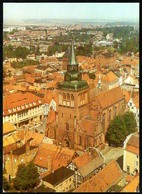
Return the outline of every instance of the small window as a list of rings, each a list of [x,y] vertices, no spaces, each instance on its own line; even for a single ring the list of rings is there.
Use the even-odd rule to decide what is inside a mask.
[[[62,114],[62,119],[63,117],[63,112]]]
[[[130,170],[130,166],[127,166],[127,171],[129,174]]]
[[[139,158],[138,154],[137,157],[136,155],[137,159]]]
[[[136,166],[138,166],[138,161],[135,162]]]

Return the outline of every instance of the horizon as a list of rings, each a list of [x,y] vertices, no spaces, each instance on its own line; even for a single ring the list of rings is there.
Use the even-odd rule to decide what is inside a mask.
[[[4,3],[3,6],[3,19],[4,23],[13,21],[14,22],[24,21],[31,20],[70,20],[75,21],[73,20],[80,21],[78,20],[103,21],[126,22],[139,22],[139,3],[85,3]]]

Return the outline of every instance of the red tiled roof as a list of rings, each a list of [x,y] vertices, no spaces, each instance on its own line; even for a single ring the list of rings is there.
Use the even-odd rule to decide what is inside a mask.
[[[135,177],[131,175],[127,175],[126,178],[126,182],[131,182]]]
[[[56,144],[51,144],[43,143],[42,144],[39,148],[39,150],[35,158],[34,163],[34,164],[43,168],[48,168],[48,157],[50,154],[52,161],[52,168],[55,170],[61,167],[61,166],[65,166],[66,167],[71,161],[73,157],[75,152],[73,152],[75,151],[67,148],[63,148],[59,146],[54,145]]]
[[[139,148],[134,147],[130,145],[127,145],[126,148],[126,150],[133,153],[137,155],[139,155]]]
[[[128,91],[126,90],[122,90],[123,93],[126,101],[126,103],[128,103],[130,99],[130,95]]]
[[[9,122],[5,122],[3,125],[3,134],[6,134],[11,132],[16,131],[16,127],[12,124]]]
[[[138,187],[140,182],[139,177],[139,175],[137,175],[130,183],[125,186],[121,192],[136,192],[137,187]]]
[[[111,71],[104,77],[104,80],[109,83],[116,81],[119,81],[118,77]]]
[[[139,95],[137,95],[133,98],[132,99],[137,109],[139,109]]]
[[[119,166],[116,161],[113,161],[106,166],[97,174],[90,179],[79,186],[74,192],[105,192],[112,186],[116,184],[122,180],[123,176],[123,174]]]
[[[96,121],[87,119],[83,119],[79,121],[79,128],[80,126],[81,130],[86,131],[87,135],[93,136],[91,135],[93,135],[95,130],[96,130]]]
[[[51,124],[51,123],[55,122],[56,116],[56,115],[55,111],[51,110],[48,114],[47,120],[47,124]]]
[[[98,102],[98,106],[99,104],[101,108],[104,109],[111,106],[120,101],[124,99],[124,96],[122,91],[120,87],[115,87],[117,88],[114,88],[110,90],[106,91],[95,96],[94,100],[95,100],[97,104]]]
[[[93,159],[92,156],[93,155],[91,155],[87,152],[82,155],[76,158],[72,161],[77,167],[78,168],[80,168],[88,163]]]
[[[3,103],[3,108],[4,114],[3,114],[4,116],[7,115],[18,112],[22,110],[42,104],[42,99],[39,97],[29,92],[27,92],[23,94],[19,92],[20,93],[14,93],[9,95],[5,97],[4,96]],[[7,110],[11,110],[11,112],[9,111]],[[14,107],[15,111],[13,109]]]
[[[137,133],[138,134],[133,134],[128,141],[126,146],[126,150],[135,154],[139,155],[139,134]]]

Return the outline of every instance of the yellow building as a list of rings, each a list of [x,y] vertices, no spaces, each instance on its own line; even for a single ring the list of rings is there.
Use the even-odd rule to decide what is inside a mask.
[[[51,173],[42,179],[45,186],[54,190],[57,192],[66,192],[70,191],[74,189],[74,171],[71,170],[67,168],[62,166],[62,167]]]
[[[3,125],[3,137],[8,135],[8,136],[17,131],[16,127],[14,125],[9,122],[5,122]]]
[[[123,164],[123,170],[128,173],[134,175],[138,173],[139,171],[139,133],[132,133],[134,134],[130,134],[126,139],[124,143],[124,147]]]

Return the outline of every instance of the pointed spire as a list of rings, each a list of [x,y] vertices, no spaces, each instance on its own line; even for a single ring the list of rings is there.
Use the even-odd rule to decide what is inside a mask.
[[[70,57],[69,61],[69,65],[77,65],[78,63],[76,59],[74,48],[73,42],[72,40],[71,46]]]

